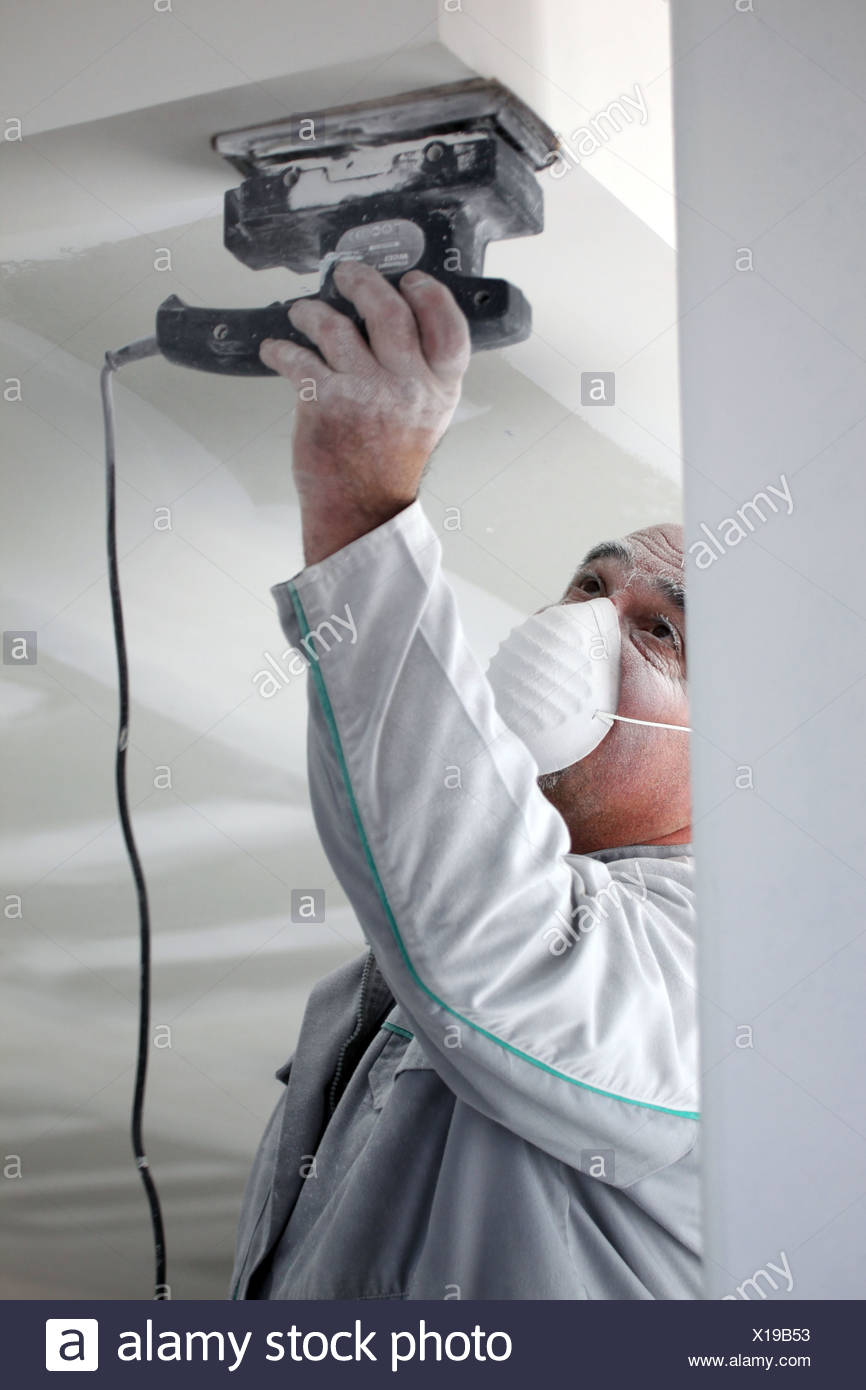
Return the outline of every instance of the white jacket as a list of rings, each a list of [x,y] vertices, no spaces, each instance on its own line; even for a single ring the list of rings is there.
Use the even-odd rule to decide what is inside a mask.
[[[496,713],[491,689],[464,637],[452,592],[441,572],[441,545],[417,501],[390,521],[273,590],[287,639],[310,656],[309,780],[316,828],[374,953],[323,983],[311,999],[294,1059],[278,1076],[287,1083],[258,1153],[243,1210],[233,1288],[237,1297],[687,1298],[699,1296],[698,1129],[695,925],[690,846],[630,847],[573,856],[565,822],[537,788],[535,761]]]

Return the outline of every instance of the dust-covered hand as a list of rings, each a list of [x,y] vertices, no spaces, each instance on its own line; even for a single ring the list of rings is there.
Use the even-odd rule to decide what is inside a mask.
[[[447,287],[433,278],[411,270],[395,286],[366,262],[344,261],[335,268],[334,277],[339,292],[354,305],[366,325],[369,346],[350,319],[320,300],[299,300],[289,311],[290,322],[315,344],[325,361],[308,349],[284,340],[265,339],[260,346],[260,360],[289,380],[298,392],[293,439],[293,471],[301,506],[305,563],[314,564],[389,519],[415,499],[425,464],[453,416],[470,353],[468,323]]]

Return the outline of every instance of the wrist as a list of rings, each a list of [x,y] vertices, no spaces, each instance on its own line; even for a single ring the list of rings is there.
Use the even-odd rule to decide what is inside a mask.
[[[313,503],[301,503],[302,539],[305,565],[309,566],[327,558],[364,535],[376,529],[412,504],[414,496],[400,497],[393,495],[388,498],[350,503],[344,498],[325,505],[320,497]]]

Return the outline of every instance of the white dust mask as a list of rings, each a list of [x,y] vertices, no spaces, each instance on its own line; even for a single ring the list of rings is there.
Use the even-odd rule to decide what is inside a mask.
[[[519,736],[535,759],[540,775],[563,769],[584,758],[597,747],[613,726],[613,720],[689,731],[688,727],[625,718],[616,714],[620,689],[621,636],[617,611],[613,603],[603,596],[583,601],[553,605],[527,618],[504,639],[488,666],[487,677],[493,689],[497,711],[507,726]]]
[[[537,762],[540,774],[557,771],[589,755],[614,725],[610,718],[595,717],[598,711],[616,712],[619,697],[621,637],[616,607],[608,598],[598,597],[583,602],[551,605],[515,627],[499,646],[487,669],[498,713],[508,727],[521,738]]]

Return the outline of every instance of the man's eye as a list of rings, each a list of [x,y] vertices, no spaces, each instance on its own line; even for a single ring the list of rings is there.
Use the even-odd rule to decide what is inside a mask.
[[[585,592],[597,595],[602,592],[602,585],[600,580],[594,575],[587,575],[576,581],[576,587]]]
[[[660,640],[670,640],[676,649],[679,650],[679,637],[677,632],[673,625],[665,618],[661,615],[656,615],[653,619],[653,625],[650,630],[652,635]]]

